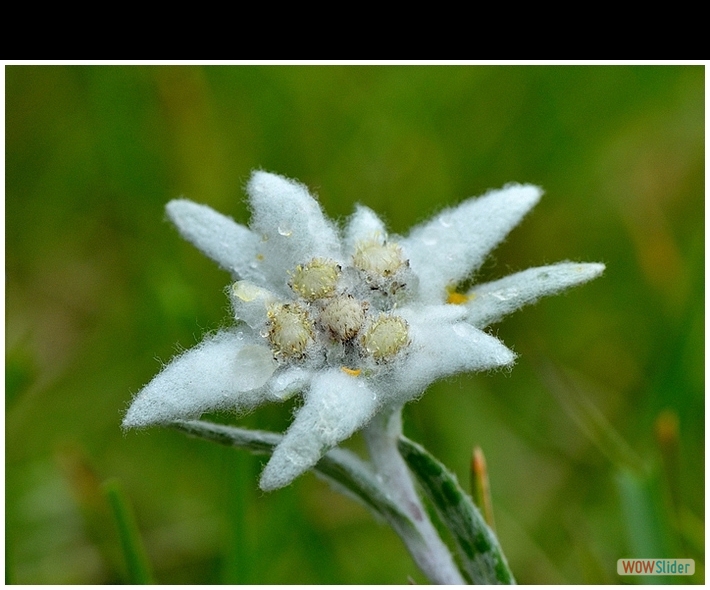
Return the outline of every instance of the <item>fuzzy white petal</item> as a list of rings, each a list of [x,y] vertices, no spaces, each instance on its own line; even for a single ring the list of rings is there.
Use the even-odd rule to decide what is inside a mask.
[[[446,286],[460,282],[478,268],[492,249],[502,241],[508,233],[539,200],[543,190],[535,186],[512,184],[498,190],[492,191],[481,197],[467,200],[457,207],[443,211],[432,220],[413,229],[409,236],[400,242],[409,259],[412,270],[419,276],[422,301],[430,303],[442,301],[446,295]]]
[[[439,324],[446,323],[450,324],[465,319],[467,315],[467,310],[461,305],[436,304],[434,305],[418,305],[405,307],[399,310],[398,315],[400,315],[408,322],[417,325],[423,323]]]
[[[177,199],[169,202],[166,207],[167,216],[175,225],[182,236],[235,277],[256,278],[254,270],[256,265],[258,239],[249,229],[237,223],[232,219],[215,211],[209,207],[184,199]]]
[[[136,428],[183,419],[195,418],[208,411],[223,409],[250,409],[268,400],[263,387],[276,368],[268,348],[257,345],[235,329],[218,333],[172,360],[151,382],[136,395],[123,420],[123,428]]]
[[[259,487],[266,491],[275,489],[285,486],[314,465],[331,448],[350,436],[369,422],[381,401],[362,378],[350,376],[338,369],[331,369],[314,377],[310,389],[306,395],[304,406],[298,410],[293,422],[262,473]]]
[[[308,388],[313,375],[312,371],[299,367],[285,368],[274,374],[267,384],[269,394],[274,401],[284,401],[290,398],[297,393],[304,391]]]
[[[496,281],[476,286],[468,293],[469,299],[465,306],[468,310],[467,320],[476,327],[483,328],[524,306],[535,302],[541,297],[554,294],[570,287],[584,283],[601,275],[605,268],[603,264],[593,263],[566,263],[528,269]]]
[[[344,248],[346,253],[350,255],[354,253],[357,243],[370,240],[382,240],[388,235],[384,224],[374,212],[367,207],[358,204],[355,211],[348,221],[345,231]]]
[[[397,399],[390,400],[403,403],[421,394],[427,386],[436,380],[461,372],[483,371],[508,365],[514,361],[515,355],[497,339],[463,322],[452,322],[442,321],[442,317],[451,310],[437,314],[408,314],[407,318],[412,343],[406,355],[388,379],[389,385],[382,388],[392,391]],[[440,306],[444,308],[453,308],[459,306]]]
[[[253,212],[250,226],[252,230],[261,236],[262,240],[259,245],[262,268],[267,272],[272,285],[282,293],[290,293],[287,283],[289,275],[297,265],[306,263],[315,257],[328,258],[341,262],[340,241],[336,229],[332,223],[326,219],[318,203],[309,193],[304,185],[274,174],[258,171],[253,173],[247,187]]]

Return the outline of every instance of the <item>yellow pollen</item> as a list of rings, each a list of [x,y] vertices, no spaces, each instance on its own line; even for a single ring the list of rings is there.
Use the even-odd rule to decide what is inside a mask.
[[[450,304],[460,305],[465,303],[472,297],[455,291],[449,291],[447,298],[447,303]]]
[[[358,377],[361,373],[361,369],[352,369],[344,366],[340,368],[343,372],[353,377]]]

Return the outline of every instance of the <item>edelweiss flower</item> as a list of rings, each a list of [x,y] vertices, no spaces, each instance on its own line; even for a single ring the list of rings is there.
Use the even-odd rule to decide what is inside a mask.
[[[325,452],[365,426],[379,411],[418,398],[432,381],[461,372],[486,370],[512,364],[515,354],[481,329],[540,297],[589,280],[601,274],[604,265],[565,263],[525,271],[494,282],[476,286],[466,294],[457,293],[454,287],[477,270],[487,255],[540,199],[541,189],[530,185],[510,185],[442,212],[432,220],[417,227],[404,239],[389,235],[380,219],[369,209],[359,205],[342,232],[328,219],[303,185],[273,174],[255,171],[247,187],[253,212],[249,229],[207,207],[182,199],[168,203],[167,214],[185,238],[229,272],[236,281],[228,289],[237,322],[236,327],[208,336],[201,344],[177,357],[135,397],[123,421],[123,427],[139,427],[197,417],[206,411],[231,409],[242,412],[268,402],[278,402],[300,392],[304,402],[261,475],[260,487],[265,490],[282,487],[313,466]]]

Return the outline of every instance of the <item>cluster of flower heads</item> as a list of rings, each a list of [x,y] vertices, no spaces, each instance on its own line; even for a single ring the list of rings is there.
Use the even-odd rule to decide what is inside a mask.
[[[406,300],[406,292],[412,277],[401,248],[376,232],[357,243],[349,264],[345,266],[331,259],[314,258],[290,271],[289,285],[294,299],[283,301],[277,295],[246,280],[236,282],[230,289],[236,316],[244,320],[268,341],[275,360],[285,363],[299,363],[316,368],[324,363],[341,366],[344,371],[356,376],[364,369],[374,369],[395,357],[409,342],[407,322],[395,313],[396,305]]]
[[[186,200],[174,200],[167,205],[168,215],[185,237],[236,279],[229,289],[237,326],[209,336],[199,345],[177,357],[135,397],[125,417],[123,427],[139,427],[197,417],[207,411],[222,409],[249,410],[263,403],[284,400],[299,392],[304,400],[262,474],[260,485],[265,490],[280,488],[308,469],[328,450],[369,423],[375,413],[418,397],[432,381],[460,372],[485,370],[512,364],[515,354],[482,329],[535,299],[590,280],[603,272],[603,265],[567,263],[532,269],[460,293],[454,288],[475,271],[487,255],[539,200],[541,189],[528,185],[510,185],[445,211],[401,238],[389,236],[383,223],[369,208],[359,206],[342,230],[327,219],[304,185],[273,174],[255,171],[247,187],[253,214],[249,229],[205,206]]]

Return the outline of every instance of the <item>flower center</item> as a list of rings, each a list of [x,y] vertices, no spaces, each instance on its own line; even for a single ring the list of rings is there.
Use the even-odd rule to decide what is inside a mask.
[[[371,277],[389,277],[393,275],[406,263],[401,248],[396,243],[384,241],[383,243],[377,240],[362,241],[356,246],[353,261],[354,266]]]
[[[334,298],[327,303],[320,314],[320,321],[324,327],[328,330],[333,339],[345,342],[350,340],[356,336],[365,322],[365,311],[367,306],[362,302],[357,300],[351,295],[343,295]]]
[[[377,361],[381,361],[389,359],[393,357],[405,346],[409,343],[408,327],[405,321],[401,317],[381,314],[369,327],[362,336],[361,343],[363,348]]]
[[[312,301],[329,296],[334,292],[338,279],[341,270],[339,265],[333,261],[320,259],[317,258],[304,265],[298,265],[292,275],[292,279],[290,283],[291,288],[299,295],[308,301]]]
[[[272,344],[275,356],[302,358],[305,354],[308,347],[314,340],[314,333],[313,326],[307,311],[297,304],[273,305],[266,314],[270,322],[270,328],[268,334],[268,338]]]
[[[246,281],[239,281],[232,286],[231,292],[237,316],[259,331],[268,342],[274,358],[283,363],[304,363],[314,368],[326,365],[340,367],[350,375],[357,376],[390,362],[410,344],[409,328],[405,320],[394,313],[398,304],[407,291],[409,266],[399,245],[385,240],[367,239],[356,244],[350,265],[342,266],[332,259],[316,258],[298,265],[289,274],[289,286],[296,299],[290,302],[279,301],[278,296]]]

